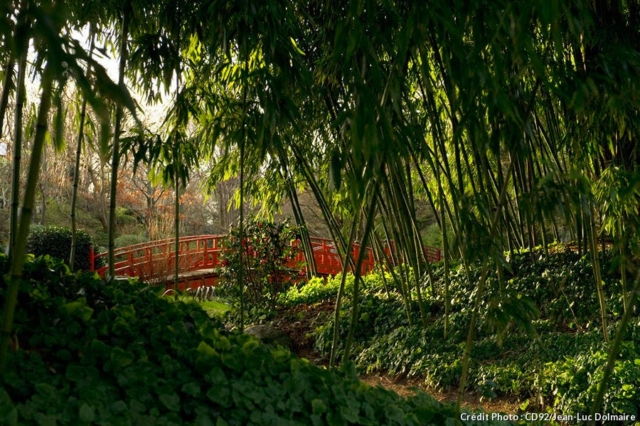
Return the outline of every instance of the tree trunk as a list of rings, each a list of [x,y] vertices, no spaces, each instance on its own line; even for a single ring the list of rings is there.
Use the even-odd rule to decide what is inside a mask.
[[[77,238],[76,234],[77,230],[77,222],[76,218],[77,200],[80,172],[80,162],[82,150],[87,102],[86,97],[83,99],[81,108],[76,151],[74,170],[73,186],[71,200],[71,206],[70,217],[72,234],[72,238],[70,254],[70,269],[74,271],[75,257],[77,246]],[[91,60],[94,47],[94,39],[93,28],[91,27],[89,31],[91,39],[89,53],[89,57]],[[90,75],[90,67],[86,72]]]
[[[177,294],[179,278],[179,273],[180,269],[179,265],[180,245],[180,201],[180,192],[179,175],[178,170],[180,166],[180,149],[179,142],[176,141],[176,144],[174,160],[174,183],[175,189],[174,212],[174,232],[175,244],[174,248],[175,252],[174,279],[174,294],[177,299]]]
[[[40,225],[44,226],[46,221],[46,208],[47,186],[47,179],[43,179],[40,183],[41,200],[40,217],[40,222],[39,220]],[[46,150],[46,145],[43,150],[42,167],[41,167],[43,175],[47,177],[47,170],[48,168]]]
[[[112,163],[110,191],[108,239],[108,280],[112,280],[115,276],[115,248],[116,216],[117,194],[117,182],[120,157],[119,143],[123,110],[122,106],[118,105],[116,109],[115,126],[113,142]],[[120,53],[119,74],[119,78],[118,83],[120,87],[124,87],[124,78],[125,68],[127,61],[127,44],[129,21],[129,5],[127,4],[123,13]]]

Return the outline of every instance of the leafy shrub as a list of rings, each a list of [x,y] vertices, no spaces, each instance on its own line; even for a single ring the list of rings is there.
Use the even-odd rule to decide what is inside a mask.
[[[69,263],[72,238],[72,234],[71,229],[64,227],[46,226],[48,227],[34,227],[30,233],[27,242],[27,252],[31,253],[37,256],[49,255],[62,260],[68,264]],[[90,248],[95,245],[90,235],[83,230],[76,230],[76,239],[77,243],[74,269],[78,270],[90,270]],[[94,265],[97,267],[102,265]]]
[[[228,237],[224,239],[220,256],[222,266],[217,270],[220,277],[220,294],[231,298],[235,303],[239,303],[241,293],[238,283],[242,264],[243,294],[247,306],[255,308],[265,308],[275,309],[278,298],[295,281],[304,275],[304,265],[299,265],[295,268],[289,268],[288,264],[295,259],[300,250],[296,245],[298,230],[286,222],[278,224],[258,221],[253,221],[246,224],[244,228],[244,238],[240,239],[240,231],[238,227],[233,227]]]
[[[318,277],[314,277],[305,284],[300,284],[292,287],[282,294],[279,301],[283,306],[294,306],[300,304],[311,304],[334,299],[337,295],[341,281],[341,273],[334,277],[330,277],[325,279]],[[350,294],[353,288],[354,279],[352,274],[347,277],[345,284],[345,293]]]
[[[280,304],[286,306],[293,306],[301,304],[311,304],[329,300],[335,299],[338,293],[342,279],[342,274],[338,274],[334,276],[324,278],[314,277],[306,283],[301,283],[288,289],[279,299]],[[384,289],[384,281],[379,273],[371,273],[362,277],[362,285],[368,292],[380,291]],[[345,295],[349,297],[353,293],[354,279],[353,274],[349,273],[345,280]],[[391,275],[385,272],[387,282],[391,281]]]
[[[93,274],[71,275],[65,265],[51,258],[39,258],[25,266],[25,279],[30,283],[20,291],[21,308],[16,317],[16,339],[19,348],[10,354],[0,398],[0,416],[11,424],[161,424],[188,425],[358,424],[440,425],[456,423],[453,405],[443,404],[421,392],[405,400],[387,389],[370,387],[357,379],[350,363],[340,370],[319,368],[283,349],[269,350],[251,336],[227,333],[195,303],[174,302],[158,296],[161,290],[132,281],[117,281],[107,286]],[[0,279],[6,273],[7,259],[0,255]],[[6,286],[0,286],[0,303],[4,301]]]
[[[543,384],[544,393],[548,395],[554,395],[554,407],[566,413],[587,412],[597,392],[598,386],[602,378],[607,360],[607,352],[598,350],[591,350],[556,362],[547,364],[544,373],[546,380]],[[615,364],[612,380],[609,386],[603,402],[602,412],[621,414],[635,414],[640,412],[640,359],[640,355],[633,350],[633,355],[624,357]]]

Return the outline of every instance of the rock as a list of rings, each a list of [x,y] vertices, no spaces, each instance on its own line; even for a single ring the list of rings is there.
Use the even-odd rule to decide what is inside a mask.
[[[248,327],[245,331],[246,334],[252,335],[260,340],[263,344],[275,346],[282,346],[291,349],[292,341],[288,334],[269,325],[264,324],[262,325],[256,325]]]

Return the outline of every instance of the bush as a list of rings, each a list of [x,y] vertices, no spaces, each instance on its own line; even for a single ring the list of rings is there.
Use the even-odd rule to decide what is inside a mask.
[[[335,299],[338,293],[342,279],[342,274],[338,274],[334,276],[325,278],[314,277],[306,283],[299,284],[288,289],[279,299],[279,304],[290,307],[301,304],[311,304]],[[362,281],[362,288],[369,292],[382,291],[385,289],[385,279],[388,286],[393,284],[391,275],[386,271],[384,280],[380,273],[371,273],[361,277]],[[352,296],[355,278],[351,272],[346,275],[344,294],[348,297]]]
[[[49,227],[34,227],[31,231],[27,241],[27,252],[31,253],[37,256],[49,255],[62,260],[66,263],[69,263],[72,238],[71,229],[64,227],[47,226]],[[94,244],[91,236],[83,230],[76,230],[77,242],[75,264],[74,266],[75,270],[90,270],[90,249]],[[102,265],[94,265],[97,267]]]
[[[244,238],[241,242],[239,229],[233,227],[228,237],[223,241],[223,248],[220,254],[220,260],[223,267],[218,268],[220,279],[220,294],[231,298],[233,302],[238,303],[240,299],[240,289],[238,288],[241,260],[243,268],[242,272],[244,300],[248,309],[269,309],[274,310],[279,297],[294,282],[299,279],[300,274],[304,275],[304,265],[299,265],[295,268],[291,268],[287,265],[296,258],[300,250],[294,242],[297,241],[298,230],[286,222],[278,224],[258,221],[252,221],[245,225]]]
[[[335,276],[325,279],[318,277],[314,277],[305,284],[292,287],[285,293],[281,295],[279,302],[285,306],[293,306],[301,304],[311,304],[329,300],[335,299],[339,289],[341,281],[341,273]],[[348,274],[345,284],[345,291],[348,295],[352,292],[354,281],[353,275]]]
[[[89,424],[257,425],[358,424],[439,425],[456,423],[454,405],[440,403],[421,391],[405,400],[390,390],[370,387],[357,379],[351,363],[341,370],[319,368],[283,349],[268,349],[251,336],[226,332],[195,303],[174,302],[158,296],[162,290],[131,281],[115,282],[106,286],[93,274],[71,275],[59,261],[49,258],[39,258],[25,266],[25,279],[32,282],[20,292],[20,310],[16,316],[16,350],[10,352],[3,386],[0,390],[0,418],[14,424],[51,424],[66,425]],[[8,266],[0,254],[0,280]],[[4,288],[0,286],[0,304],[4,298]]]

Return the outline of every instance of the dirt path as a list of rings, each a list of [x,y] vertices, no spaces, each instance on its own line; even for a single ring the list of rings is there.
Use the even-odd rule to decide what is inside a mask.
[[[324,323],[326,318],[333,310],[333,304],[327,302],[313,305],[300,305],[288,310],[283,310],[273,324],[277,328],[287,333],[293,341],[293,349],[299,356],[307,359],[316,365],[328,365],[319,353],[314,352],[311,334],[316,327]],[[428,393],[438,400],[444,402],[457,402],[457,389],[442,391],[426,387],[423,380],[419,378],[412,379],[396,378],[383,374],[365,374],[360,377],[362,381],[373,386],[380,386],[394,391],[402,396],[408,396],[414,393],[416,388]],[[492,400],[481,400],[479,396],[468,392],[463,399],[463,405],[474,409],[481,408],[487,412],[516,413],[521,405],[516,399],[503,397]]]
[[[415,379],[411,380],[394,378],[388,375],[372,374],[360,375],[361,380],[366,383],[373,386],[380,386],[394,391],[402,396],[409,396],[414,394],[416,388],[425,392],[442,402],[451,402],[455,403],[457,400],[457,389],[453,389],[446,391],[442,391],[427,387],[423,383],[421,379]],[[470,393],[466,393],[463,398],[463,406],[473,409],[480,408],[486,412],[516,413],[519,409],[521,403],[514,399],[504,397],[491,400],[481,400],[479,396]]]

